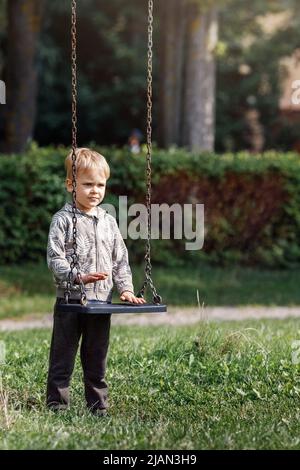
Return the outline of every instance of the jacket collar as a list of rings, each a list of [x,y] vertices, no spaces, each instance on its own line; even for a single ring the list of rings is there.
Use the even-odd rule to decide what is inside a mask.
[[[106,214],[106,211],[100,207],[98,205],[96,208],[96,214],[90,215],[92,214],[88,214],[78,208],[76,208],[76,213],[91,218],[96,217],[98,220]],[[72,213],[72,203],[67,202],[62,209],[64,211],[68,211],[66,212]]]

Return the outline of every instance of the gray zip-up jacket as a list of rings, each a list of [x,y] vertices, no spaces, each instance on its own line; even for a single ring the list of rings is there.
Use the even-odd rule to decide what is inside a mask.
[[[80,272],[84,274],[95,272],[103,272],[109,274],[107,279],[84,285],[88,300],[93,300],[111,301],[113,286],[115,284],[120,294],[125,290],[133,292],[132,275],[128,260],[128,254],[127,249],[118,227],[116,220],[103,209],[98,206],[96,216],[87,214],[76,208],[77,222],[77,249]],[[47,251],[47,263],[54,276],[55,283],[57,290],[57,297],[64,297],[73,252],[72,243],[72,207],[71,203],[67,203],[53,216],[49,231]],[[80,286],[75,284],[71,291],[71,299],[80,299]],[[74,279],[78,271],[73,269]]]

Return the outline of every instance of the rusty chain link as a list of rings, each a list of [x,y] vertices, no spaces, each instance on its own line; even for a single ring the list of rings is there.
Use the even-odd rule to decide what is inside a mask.
[[[157,292],[152,280],[151,273],[152,269],[151,260],[151,193],[152,189],[151,182],[151,175],[152,145],[152,100],[153,64],[153,0],[148,0],[148,43],[147,66],[147,145],[146,168],[146,197],[147,219],[147,235],[145,259],[145,280],[138,294],[139,297],[144,297],[145,290],[148,284],[153,296],[153,303],[161,303],[161,297]]]
[[[152,64],[153,58],[153,0],[148,0],[148,39],[147,72],[147,145],[146,168],[146,197],[147,219],[147,235],[145,259],[145,279],[143,285],[137,296],[143,297],[148,284],[152,292],[154,303],[161,303],[162,299],[158,294],[151,278],[152,267],[151,262],[151,177],[152,143],[152,84],[153,68]],[[73,242],[73,247],[72,260],[70,264],[70,272],[68,276],[66,292],[64,293],[66,304],[71,294],[71,287],[74,282],[73,270],[77,268],[77,279],[80,286],[82,304],[86,304],[86,295],[79,268],[77,249],[77,228],[76,205],[76,160],[77,138],[77,62],[76,49],[77,45],[76,14],[76,0],[71,0],[72,13],[71,24],[71,42],[72,48],[71,57],[72,79],[72,202]]]
[[[77,249],[78,249],[77,240],[77,227],[76,204],[76,160],[77,138],[77,57],[76,53],[77,43],[77,35],[76,24],[77,20],[76,9],[76,0],[71,0],[71,7],[72,12],[71,21],[71,60],[72,82],[72,216],[73,228],[72,232],[73,236],[73,242],[72,246],[73,250],[72,256],[72,260],[70,264],[70,271],[68,275],[67,284],[64,297],[67,304],[71,294],[71,288],[74,283],[74,276],[73,272],[76,267],[77,281],[80,287],[81,298],[80,300],[82,305],[86,304],[86,295],[80,272]]]

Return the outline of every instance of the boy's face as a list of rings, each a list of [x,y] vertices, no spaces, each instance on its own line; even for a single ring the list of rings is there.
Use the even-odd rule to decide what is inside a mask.
[[[76,189],[77,207],[81,210],[85,212],[92,212],[95,207],[102,202],[105,194],[106,184],[106,178],[102,170],[96,169],[87,169],[85,170],[79,170],[76,180]],[[72,182],[69,178],[66,181],[66,187],[68,192],[72,193]]]

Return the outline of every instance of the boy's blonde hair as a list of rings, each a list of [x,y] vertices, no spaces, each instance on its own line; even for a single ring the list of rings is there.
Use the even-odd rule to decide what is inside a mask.
[[[75,152],[76,154],[76,166],[77,174],[81,170],[91,169],[92,168],[96,168],[100,170],[104,173],[106,179],[110,178],[110,169],[105,157],[100,154],[99,153],[88,148],[77,148]],[[66,174],[67,179],[72,179],[72,150],[68,155],[65,160],[65,165],[67,176]]]

